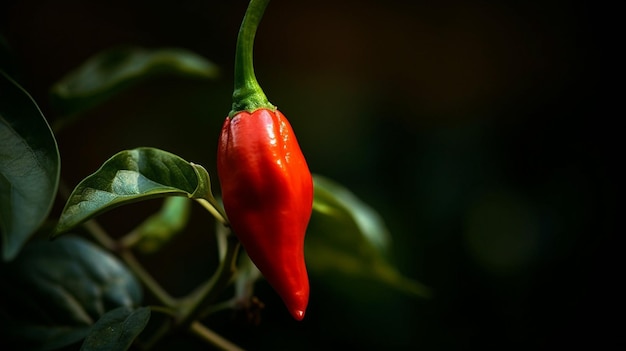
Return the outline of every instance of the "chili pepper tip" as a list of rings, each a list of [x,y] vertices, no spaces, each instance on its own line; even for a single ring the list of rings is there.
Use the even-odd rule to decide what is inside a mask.
[[[305,312],[306,311],[300,310],[291,311],[294,318],[298,321],[300,321],[304,318]]]

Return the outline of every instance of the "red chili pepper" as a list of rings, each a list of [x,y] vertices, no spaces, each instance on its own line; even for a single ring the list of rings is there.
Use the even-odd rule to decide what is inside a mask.
[[[311,214],[313,197],[313,184],[310,172],[290,124],[281,112],[262,108],[251,113],[243,111],[225,120],[219,140],[217,166],[225,209],[234,232],[239,239],[249,256],[270,284],[276,290],[295,319],[301,320],[304,316],[309,296],[309,285],[304,256],[304,241],[307,225]]]
[[[235,59],[235,87],[233,95],[233,109],[224,122],[218,144],[217,167],[224,205],[231,227],[251,259],[274,289],[278,292],[289,311],[296,320],[301,320],[304,316],[309,296],[309,285],[304,256],[304,237],[312,210],[313,196],[313,184],[311,175],[292,128],[285,116],[270,103],[256,80],[253,69],[252,50],[255,33],[269,0],[251,0],[238,35]]]

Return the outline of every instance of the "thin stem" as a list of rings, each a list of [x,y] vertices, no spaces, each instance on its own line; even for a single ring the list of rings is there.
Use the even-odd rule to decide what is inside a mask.
[[[220,222],[224,225],[226,226],[228,225],[228,221],[225,214],[220,210],[220,207],[203,198],[194,199],[206,209]]]
[[[169,295],[135,257],[130,249],[124,247],[109,236],[107,232],[94,220],[90,220],[84,223],[85,228],[89,231],[93,238],[97,241],[104,247],[112,252],[116,252],[134,274],[153,295],[158,300],[166,307],[152,308],[171,315],[175,313],[169,308],[178,308],[178,301]],[[164,336],[170,331],[173,324],[173,319],[166,319],[152,335],[150,339],[143,345],[144,349],[149,350]]]
[[[147,271],[137,260],[131,251],[124,249],[119,252],[119,255],[131,270],[142,282],[146,287],[154,296],[158,300],[167,307],[177,307],[177,300],[170,296]]]
[[[151,349],[166,335],[170,332],[173,324],[173,318],[168,318],[163,321],[154,332],[152,332],[150,336],[146,341],[142,343],[142,349],[147,350]]]
[[[104,247],[113,252],[117,252],[120,257],[134,274],[138,277],[146,287],[160,302],[169,307],[174,307],[176,304],[176,300],[169,295],[156,281],[150,274],[136,259],[131,251],[122,247],[114,240],[107,233],[95,220],[90,220],[84,223],[85,228],[89,231],[92,236],[97,241]]]
[[[102,246],[107,249],[114,252],[118,251],[118,246],[116,241],[110,237],[106,231],[101,227],[99,223],[94,220],[88,220],[83,224],[84,226],[95,240]]]
[[[130,232],[122,237],[122,238],[118,240],[118,243],[122,249],[129,249],[133,247],[141,240],[143,236],[142,232],[135,229]]]
[[[209,281],[197,288],[193,293],[189,295],[189,299],[181,306],[185,307],[182,311],[180,319],[178,323],[181,327],[189,326],[193,320],[197,319],[204,309],[213,302],[231,281],[236,270],[236,265],[237,255],[240,245],[237,239],[230,235],[227,241],[227,246],[225,255],[218,268]]]
[[[161,313],[168,316],[172,317],[176,317],[176,312],[171,308],[158,305],[149,305],[151,306],[147,306],[151,309],[152,312],[156,312]]]
[[[107,232],[96,220],[92,219],[85,222],[83,225],[95,240],[103,247],[110,251],[118,254],[129,268],[155,297],[162,303],[168,307],[176,307],[177,301],[166,292],[137,260],[133,254],[123,243],[119,243],[110,236]],[[61,181],[59,187],[59,195],[66,200],[70,194],[69,189],[65,183]]]
[[[216,239],[218,251],[219,262],[225,262],[225,257],[228,251],[228,238],[233,234],[228,227],[220,225],[216,225]]]
[[[252,112],[257,109],[262,108],[276,109],[268,100],[265,94],[258,83],[254,72],[253,61],[253,48],[256,32],[265,10],[270,0],[251,0],[247,9],[238,35],[235,58],[235,70],[233,100],[232,110],[228,116],[232,116],[241,111],[245,111]]]
[[[213,214],[222,223],[221,228],[222,243],[219,254],[220,258],[220,265],[210,280],[198,288],[185,300],[178,300],[169,295],[135,257],[130,248],[139,238],[134,231],[128,234],[118,241],[112,238],[100,224],[94,220],[86,221],[83,225],[91,235],[101,246],[118,255],[135,275],[163,306],[151,306],[152,310],[166,314],[175,318],[164,320],[147,341],[143,343],[142,348],[148,350],[155,346],[162,338],[170,332],[174,326],[189,328],[192,333],[211,344],[223,350],[241,350],[241,349],[196,321],[230,282],[234,275],[239,243],[234,236],[229,235],[225,215],[219,211],[217,206],[204,199],[197,200]],[[69,189],[62,182],[58,194],[67,200]],[[214,306],[213,311],[217,308],[227,308],[233,304],[228,301]],[[175,323],[175,319],[179,315],[179,323]]]
[[[249,301],[253,295],[254,291],[254,283],[261,277],[261,273],[251,260],[246,253],[240,260],[240,267],[237,273],[238,275],[235,285],[235,298],[238,301]]]
[[[197,321],[194,321],[190,326],[190,332],[213,346],[220,350],[227,351],[243,351],[243,349],[229,341]]]
[[[237,298],[232,298],[227,300],[226,300],[216,304],[208,306],[199,314],[197,320],[202,320],[206,317],[210,315],[224,310],[233,309],[237,307]]]

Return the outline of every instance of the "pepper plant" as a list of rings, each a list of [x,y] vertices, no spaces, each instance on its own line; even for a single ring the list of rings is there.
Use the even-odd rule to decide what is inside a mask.
[[[216,77],[217,67],[206,59],[185,49],[161,49],[117,48],[97,54],[51,87],[53,113],[63,116],[51,128],[38,105],[11,75],[2,70],[0,76],[0,232],[2,239],[0,338],[1,349],[46,350],[65,349],[100,350],[153,349],[173,335],[187,332],[219,349],[240,349],[234,344],[207,327],[205,322],[222,318],[218,311],[252,309],[263,305],[254,294],[255,283],[265,279],[285,303],[286,309],[296,320],[304,319],[309,297],[308,269],[321,273],[331,270],[370,277],[414,296],[428,296],[427,288],[403,276],[384,258],[389,234],[378,214],[343,186],[319,175],[312,175],[289,122],[277,108],[269,102],[256,79],[253,68],[252,49],[256,31],[269,0],[251,0],[242,23],[237,43],[232,111],[226,117],[216,147],[220,197],[213,195],[211,177],[204,167],[165,150],[145,146],[117,152],[72,189],[60,178],[61,158],[55,141],[59,131],[116,95],[120,94],[149,77],[167,74],[211,80]],[[207,228],[217,242],[217,270],[206,273],[206,280],[185,296],[172,296],[141,262],[136,253],[158,254],[177,235],[184,235],[192,204],[199,204],[214,220],[215,228]],[[124,205],[162,197],[162,208],[124,236],[108,233],[98,221],[101,214]],[[50,212],[55,202],[65,203],[58,218]],[[147,305],[144,290],[153,303]]]

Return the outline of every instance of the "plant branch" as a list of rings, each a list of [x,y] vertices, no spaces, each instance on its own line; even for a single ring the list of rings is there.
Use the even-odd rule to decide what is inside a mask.
[[[194,292],[189,295],[188,299],[183,304],[183,309],[178,324],[179,326],[184,327],[189,326],[192,322],[200,316],[205,308],[216,300],[219,295],[231,281],[236,270],[236,265],[237,255],[240,246],[239,241],[232,235],[227,236],[227,243],[226,250],[220,263],[218,268],[211,278],[204,284],[198,287]]]
[[[130,249],[113,239],[101,225],[96,220],[92,219],[82,223],[84,227],[99,244],[106,249],[119,255],[129,268],[135,275],[158,300],[167,307],[175,307],[178,302],[163,289],[143,266],[137,260]],[[61,181],[59,187],[59,194],[66,202],[70,194],[69,189],[65,183]]]
[[[114,252],[118,252],[118,246],[116,241],[110,237],[104,228],[96,221],[92,219],[85,222],[83,225],[95,240],[102,246],[110,251]]]
[[[117,253],[135,275],[158,300],[167,307],[176,307],[177,301],[167,293],[141,264],[135,257],[131,251],[121,246],[113,239],[107,233],[95,220],[90,220],[84,223],[85,227],[98,243],[110,251]]]
[[[177,309],[179,305],[178,301],[169,295],[135,257],[129,248],[111,238],[107,232],[94,220],[90,220],[84,223],[84,226],[98,243],[107,249],[117,254],[124,262],[133,273],[159,302],[166,307],[153,307],[152,309],[164,312],[170,315],[176,315],[170,308]],[[166,319],[151,336],[149,340],[141,346],[146,350],[149,350],[164,336],[170,331],[173,324],[173,319]]]
[[[205,341],[220,350],[225,351],[243,351],[243,349],[229,341],[197,321],[194,321],[190,326],[189,331],[194,335]]]
[[[210,315],[224,310],[233,309],[237,308],[238,299],[234,298],[229,299],[213,305],[208,306],[202,310],[200,314],[198,315],[197,320],[201,320]]]
[[[228,221],[225,214],[220,211],[219,207],[208,200],[203,198],[199,198],[195,200],[211,213],[220,223],[226,226],[228,225]],[[215,202],[214,198],[212,202]]]
[[[141,347],[145,350],[149,350],[153,348],[169,331],[170,333],[173,323],[173,318],[169,318],[164,320],[145,342],[142,342]]]
[[[170,296],[168,292],[164,290],[152,276],[141,264],[135,257],[132,252],[126,249],[122,249],[119,254],[122,259],[133,272],[142,282],[145,286],[154,296],[159,302],[168,307],[177,307],[177,300]]]
[[[144,234],[140,231],[136,229],[135,229],[130,232],[118,240],[118,244],[120,245],[121,249],[130,249],[136,245],[142,238]]]
[[[174,317],[176,316],[176,312],[171,308],[158,305],[149,305],[148,307],[150,308],[152,312],[157,312],[166,315],[170,317]]]

